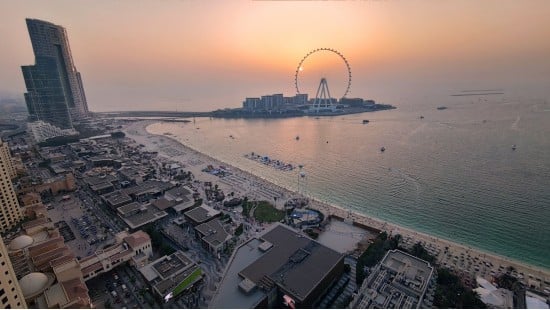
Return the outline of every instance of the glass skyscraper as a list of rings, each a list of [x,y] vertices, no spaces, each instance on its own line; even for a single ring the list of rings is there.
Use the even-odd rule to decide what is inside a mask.
[[[65,28],[48,22],[34,19],[26,19],[27,25],[35,57],[35,65],[21,66],[27,90],[25,98],[31,121],[42,120],[63,129],[73,128],[72,121],[77,121],[87,116],[88,108],[80,74],[75,68],[72,57]]]

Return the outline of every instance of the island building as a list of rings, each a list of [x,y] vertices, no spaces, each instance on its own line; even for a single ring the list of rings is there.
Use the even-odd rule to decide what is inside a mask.
[[[5,309],[22,309],[27,308],[23,295],[24,296],[18,281],[6,248],[3,240],[0,236],[0,308]]]
[[[67,32],[64,27],[48,22],[35,19],[25,19],[32,45],[35,58],[35,65],[22,66],[22,71],[27,91],[24,95],[31,121],[43,121],[61,130],[73,128],[73,121],[80,121],[88,116],[88,108],[81,76],[74,64],[69,44]]]
[[[272,95],[265,95],[260,97],[252,97],[246,98],[243,102],[243,109],[247,111],[274,111],[284,109],[295,109],[296,106],[305,105],[308,103],[308,94],[298,94],[292,97],[284,97],[283,94],[274,94]]]
[[[308,237],[302,233],[280,223],[276,223],[260,237],[251,239],[237,248],[231,258],[217,290],[210,305],[213,308],[278,308],[286,306],[300,308],[315,308],[322,297],[332,285],[344,273],[344,255],[325,246]]]
[[[23,217],[11,179],[15,177],[16,173],[13,165],[9,148],[7,143],[0,141],[0,216],[0,234],[14,227]]]
[[[368,277],[364,281],[357,294],[351,302],[350,307],[356,309],[387,308],[409,309],[418,308],[431,308],[433,300],[433,293],[435,286],[434,268],[427,262],[402,251],[398,250],[392,250],[387,252],[381,262],[372,269]]]

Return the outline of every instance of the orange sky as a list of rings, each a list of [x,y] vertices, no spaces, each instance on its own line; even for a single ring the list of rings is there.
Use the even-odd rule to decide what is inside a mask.
[[[82,75],[90,109],[94,111],[137,109],[209,110],[214,108],[239,106],[244,97],[275,93],[293,94],[293,74],[299,61],[308,51],[320,47],[329,47],[342,51],[352,66],[353,80],[350,96],[369,97],[384,101],[390,92],[412,88],[420,92],[431,87],[453,90],[467,88],[504,88],[525,85],[539,88],[550,83],[550,1],[510,1],[506,0],[460,1],[435,0],[431,1],[236,1],[178,1],[174,0],[150,1],[20,1],[2,2],[0,33],[3,42],[0,46],[0,92],[23,93],[25,88],[19,66],[35,63],[24,19],[28,17],[46,20],[67,28],[74,61]]]

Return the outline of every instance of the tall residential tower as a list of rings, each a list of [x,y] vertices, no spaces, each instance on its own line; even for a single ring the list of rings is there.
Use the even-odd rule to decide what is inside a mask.
[[[0,234],[14,227],[22,218],[22,213],[11,180],[15,175],[10,152],[7,143],[0,141]]]
[[[1,237],[0,238],[0,309],[25,309],[27,306],[24,297],[8,254],[7,250]]]
[[[34,19],[26,19],[27,25],[35,57],[35,65],[27,66],[21,66],[27,90],[25,98],[31,121],[41,120],[62,129],[71,129],[73,120],[77,121],[87,116],[88,108],[80,74],[76,69],[74,65],[65,28],[48,22]]]

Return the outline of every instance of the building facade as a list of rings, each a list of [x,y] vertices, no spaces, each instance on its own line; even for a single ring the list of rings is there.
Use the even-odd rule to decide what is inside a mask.
[[[11,180],[12,176],[14,176],[14,171],[10,153],[6,143],[0,141],[0,234],[10,229],[22,219],[22,214]]]
[[[71,129],[73,120],[79,120],[86,117],[88,113],[87,101],[85,96],[80,73],[76,70],[72,57],[65,28],[48,22],[35,19],[26,19],[27,25],[35,57],[35,65],[21,66],[27,91],[25,99],[30,116],[30,120],[35,121],[39,120],[47,122],[61,129]]]
[[[0,308],[5,309],[14,309],[19,308],[21,309],[28,308],[23,297],[23,293],[21,289],[7,252],[6,248],[1,237],[0,238]]]

